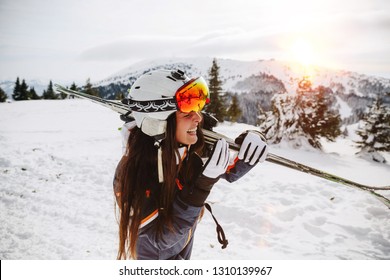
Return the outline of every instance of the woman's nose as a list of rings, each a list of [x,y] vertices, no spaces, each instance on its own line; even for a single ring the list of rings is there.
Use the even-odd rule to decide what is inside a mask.
[[[192,113],[191,111],[192,116],[192,120],[199,123],[202,119],[202,117],[200,113],[201,112],[197,112],[193,111]]]

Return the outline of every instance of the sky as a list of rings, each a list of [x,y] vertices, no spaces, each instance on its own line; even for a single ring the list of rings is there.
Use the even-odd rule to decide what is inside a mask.
[[[243,60],[271,59],[293,61],[390,78],[390,0],[274,0],[270,1],[254,0],[187,0],[43,0],[0,0],[0,80],[14,80],[18,76],[27,80],[36,79],[66,81],[84,81],[88,78],[95,83],[141,60],[168,57],[195,57],[202,56]]]

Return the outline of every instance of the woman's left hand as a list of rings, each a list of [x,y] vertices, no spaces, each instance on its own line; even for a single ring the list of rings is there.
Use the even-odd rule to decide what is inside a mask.
[[[260,137],[259,133],[254,132],[251,131],[247,132],[241,145],[238,156],[238,159],[243,160],[245,161],[243,162],[249,162],[249,165],[253,165],[258,162],[264,162],[267,156],[268,152],[268,146],[266,142],[262,140],[261,135]]]

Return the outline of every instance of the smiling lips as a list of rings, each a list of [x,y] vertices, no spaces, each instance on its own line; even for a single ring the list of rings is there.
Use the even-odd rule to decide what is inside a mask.
[[[196,126],[195,128],[191,129],[188,130],[187,133],[192,134],[196,134],[197,128]]]

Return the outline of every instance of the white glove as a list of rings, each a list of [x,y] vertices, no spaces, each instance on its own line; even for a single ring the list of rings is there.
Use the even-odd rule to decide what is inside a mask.
[[[229,152],[229,147],[225,139],[219,139],[214,146],[214,150],[213,153],[206,164],[205,165],[204,169],[202,174],[207,177],[210,178],[216,178],[225,173],[228,166],[230,153]]]
[[[249,131],[245,137],[243,141],[239,152],[238,157],[240,160],[244,160],[244,162],[249,162],[249,165],[253,165],[258,162],[264,162],[267,156],[268,152],[268,147],[266,143],[262,140],[259,134],[252,132]]]

